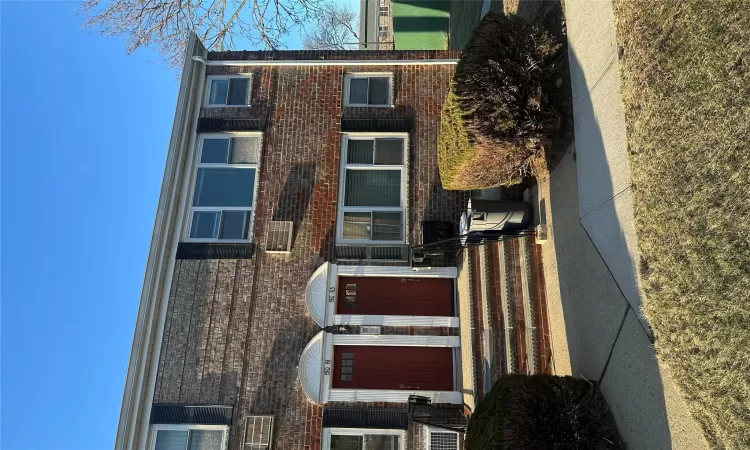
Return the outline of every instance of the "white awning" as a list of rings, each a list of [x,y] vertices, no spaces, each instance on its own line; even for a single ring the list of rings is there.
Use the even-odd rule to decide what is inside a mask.
[[[301,355],[298,367],[298,376],[304,390],[310,400],[317,404],[321,403],[322,391],[322,382],[323,350],[325,332],[321,330],[307,345]]]
[[[321,327],[325,327],[326,307],[326,303],[328,292],[328,271],[331,264],[326,262],[317,269],[312,275],[308,281],[305,294],[307,309],[314,321]]]

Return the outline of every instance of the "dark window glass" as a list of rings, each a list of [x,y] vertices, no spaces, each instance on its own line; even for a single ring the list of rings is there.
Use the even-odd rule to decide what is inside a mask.
[[[389,78],[383,77],[369,78],[369,89],[368,104],[373,105],[387,105],[389,96]]]
[[[348,359],[344,359],[343,361],[342,359],[342,367],[351,366],[352,366],[353,361]]]
[[[230,84],[230,92],[228,104],[231,105],[248,105],[247,97],[250,80],[250,78],[246,77],[242,77],[240,78],[232,78]]]
[[[253,203],[253,196],[255,173],[255,169],[233,168],[198,168],[193,206],[241,207],[251,207]]]
[[[402,212],[373,212],[373,225],[372,240],[402,240]]]
[[[331,435],[330,450],[363,450],[363,436],[337,435]]]
[[[223,239],[247,239],[248,230],[247,221],[250,212],[244,211],[224,211],[223,214],[220,238]]]
[[[201,163],[227,163],[227,157],[229,149],[229,144],[230,140],[225,138],[218,139],[214,138],[208,138],[203,140],[203,147],[201,155]]]
[[[345,212],[344,215],[342,228],[343,234],[343,238],[352,240],[361,239],[370,239],[371,217],[371,212]]]
[[[353,353],[343,353],[342,356],[343,359],[353,359],[354,356]],[[354,285],[355,287],[357,286],[355,285]]]
[[[401,206],[401,172],[398,170],[346,170],[346,180],[344,206],[381,206],[396,207]]]
[[[353,372],[353,368],[351,367],[342,367],[342,373],[345,374],[351,374]]]
[[[342,374],[341,376],[341,380],[344,381],[352,381],[352,375],[346,375]]]
[[[354,164],[373,164],[373,156],[374,140],[368,140],[348,139],[347,163]]]
[[[190,237],[194,239],[210,239],[217,237],[220,212],[216,211],[194,211],[191,224]]]
[[[227,96],[229,88],[229,79],[220,79],[218,80],[212,80],[210,89],[209,98],[209,104],[216,105],[222,105],[226,104],[227,100]]]
[[[364,438],[364,446],[366,450],[372,449],[383,450],[400,450],[400,436],[392,435],[388,435],[366,434]]]
[[[403,165],[403,149],[404,143],[403,139],[376,139],[375,144],[375,154],[374,163],[377,165]]]
[[[349,104],[367,104],[368,86],[368,78],[350,78],[349,95]]]

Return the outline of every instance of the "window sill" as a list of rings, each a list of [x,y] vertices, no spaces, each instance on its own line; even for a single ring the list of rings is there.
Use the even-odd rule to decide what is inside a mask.
[[[254,254],[254,244],[250,243],[208,243],[186,242],[180,242],[178,245],[176,259],[251,259]]]

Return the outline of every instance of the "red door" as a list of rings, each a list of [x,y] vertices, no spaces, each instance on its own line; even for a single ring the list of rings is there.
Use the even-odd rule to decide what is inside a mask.
[[[366,346],[334,346],[333,388],[356,389],[373,389],[450,391],[454,390],[453,373],[453,353],[451,348],[443,347],[388,347]]]
[[[389,277],[339,277],[338,284],[337,314],[361,315],[454,316],[453,309],[453,280],[446,278],[411,278]]]

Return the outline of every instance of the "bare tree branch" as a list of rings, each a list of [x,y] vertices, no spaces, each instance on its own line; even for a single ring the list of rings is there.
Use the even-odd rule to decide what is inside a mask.
[[[357,28],[358,14],[346,5],[334,3],[327,3],[320,6],[315,13],[314,18],[314,23],[304,31],[303,42],[304,49],[333,49],[344,50],[356,48],[359,38],[356,30]]]
[[[86,0],[80,7],[86,18],[85,25],[96,29],[105,35],[122,36],[126,37],[126,50],[129,54],[142,47],[157,49],[170,66],[180,66],[188,33],[192,31],[199,35],[209,50],[233,49],[236,42],[241,42],[244,47],[258,47],[274,49],[283,47],[283,38],[295,27],[302,29],[312,20],[318,17],[325,0]]]

